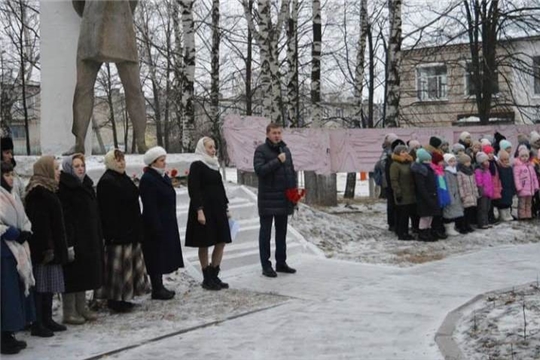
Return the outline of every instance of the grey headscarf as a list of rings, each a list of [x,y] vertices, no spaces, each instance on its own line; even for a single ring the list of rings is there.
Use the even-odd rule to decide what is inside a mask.
[[[79,155],[80,154],[75,154],[73,155],[65,156],[63,160],[62,167],[62,171],[73,176],[82,182],[84,178],[86,175],[86,170],[82,177],[79,177],[76,173],[73,167],[73,159],[75,155]]]

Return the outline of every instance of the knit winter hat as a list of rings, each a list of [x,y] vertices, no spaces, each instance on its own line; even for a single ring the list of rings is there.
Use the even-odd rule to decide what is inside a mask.
[[[14,149],[14,146],[12,138],[8,136],[4,137],[1,137],[0,141],[1,145],[1,151],[12,150]]]
[[[435,148],[439,148],[442,144],[442,140],[439,138],[435,136],[431,136],[429,140],[429,145]]]
[[[417,140],[409,140],[407,143],[409,149],[413,149],[421,147],[421,145],[419,141]]]
[[[489,158],[487,154],[483,152],[478,152],[476,155],[476,162],[479,164],[485,163],[484,162],[489,160]]]
[[[401,144],[394,147],[393,153],[397,155],[400,155],[402,151],[406,151],[407,153],[408,149],[407,146]]]
[[[484,145],[482,148],[482,152],[487,153],[485,154],[490,154],[495,152],[494,148],[490,145]]]
[[[456,155],[461,151],[465,151],[465,146],[459,143],[455,143],[457,144],[453,144],[452,148],[452,152]]]
[[[539,141],[540,139],[540,134],[536,131],[532,131],[530,134],[530,144],[532,145]]]
[[[521,156],[526,154],[527,155],[530,157],[530,151],[526,149],[521,149],[519,152],[519,157],[521,157]]]
[[[506,140],[501,140],[499,144],[500,149],[506,150],[507,149],[512,147],[512,145],[510,141]]]
[[[444,154],[443,157],[445,163],[448,164],[449,164],[449,161],[453,159],[456,159],[456,156],[453,154]]]
[[[421,148],[416,151],[417,162],[423,162],[430,161],[432,160],[432,156],[429,152],[422,148]]]
[[[391,147],[392,151],[398,146],[401,145],[405,145],[404,141],[401,140],[401,139],[397,139],[395,140],[391,143]]]
[[[432,163],[436,164],[436,165],[440,163],[442,161],[444,161],[443,155],[437,152],[434,152],[432,155]]]
[[[482,145],[483,146],[489,146],[487,145],[491,146],[491,144],[492,144],[490,140],[486,138],[482,138],[480,141],[480,142]]]
[[[166,156],[167,154],[166,150],[159,146],[155,146],[157,147],[150,148],[144,155],[144,163],[148,166],[149,166],[156,160],[160,157],[162,156]]]
[[[460,164],[464,164],[472,161],[470,156],[466,154],[460,154],[458,158],[458,160]]]
[[[468,132],[467,131],[463,131],[460,135],[459,138],[461,141],[465,142],[467,138],[471,138],[471,134]]]
[[[393,143],[394,141],[398,139],[398,136],[394,133],[388,133],[385,137],[383,143],[389,144],[389,145]]]

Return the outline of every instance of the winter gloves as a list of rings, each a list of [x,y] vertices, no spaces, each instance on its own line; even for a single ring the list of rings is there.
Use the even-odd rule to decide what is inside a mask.
[[[25,242],[31,237],[32,233],[28,231],[21,231],[17,228],[13,226],[9,226],[7,230],[2,236],[2,239],[9,241],[16,241],[21,244]]]

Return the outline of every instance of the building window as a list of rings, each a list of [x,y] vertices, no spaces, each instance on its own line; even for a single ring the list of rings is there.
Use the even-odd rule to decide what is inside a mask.
[[[465,94],[468,96],[474,96],[476,93],[476,84],[473,80],[473,76],[472,76],[474,72],[473,65],[470,61],[466,64],[465,81]],[[492,94],[499,94],[499,74],[497,69],[493,72],[492,83],[492,90],[493,88]],[[483,73],[483,66],[481,62],[480,67],[480,75],[484,74]]]
[[[422,101],[441,100],[447,100],[447,69],[446,65],[434,65],[432,66],[424,66],[417,68],[417,98]]]
[[[24,125],[12,125],[10,127],[12,138],[15,140],[26,139],[26,134]]]
[[[533,58],[533,64],[534,84],[534,92],[536,95],[540,95],[540,56],[538,56]]]

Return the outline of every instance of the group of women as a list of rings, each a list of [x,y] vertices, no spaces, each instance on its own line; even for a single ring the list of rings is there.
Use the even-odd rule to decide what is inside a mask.
[[[118,150],[111,150],[104,158],[106,170],[98,182],[96,192],[93,182],[87,174],[84,154],[76,154],[64,157],[61,167],[53,156],[41,156],[33,166],[33,172],[25,191],[20,191],[21,181],[14,171],[13,146],[10,138],[2,138],[2,170],[0,194],[1,209],[0,213],[2,310],[2,354],[15,354],[26,348],[26,343],[15,338],[14,333],[30,325],[32,336],[51,337],[57,331],[63,331],[67,328],[53,319],[52,303],[54,293],[62,293],[63,323],[77,325],[98,319],[97,314],[88,308],[87,291],[94,291],[94,298],[107,299],[107,306],[114,312],[128,312],[135,306],[131,299],[151,291],[151,299],[170,300],[176,293],[163,285],[163,274],[171,273],[184,266],[176,213],[176,192],[166,171],[166,151],[160,147],[151,148],[144,156],[145,168],[138,188],[127,174],[124,154]],[[205,136],[198,142],[196,152],[201,159],[191,164],[188,180],[190,203],[185,246],[199,247],[199,257],[204,277],[203,288],[214,291],[229,287],[218,277],[225,244],[231,242],[229,223],[228,201],[219,171],[214,140]],[[214,249],[209,261],[208,250],[212,245]],[[24,205],[19,195],[24,195]],[[143,206],[142,213],[139,198]]]

